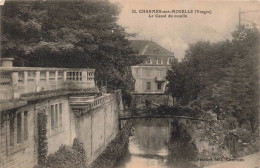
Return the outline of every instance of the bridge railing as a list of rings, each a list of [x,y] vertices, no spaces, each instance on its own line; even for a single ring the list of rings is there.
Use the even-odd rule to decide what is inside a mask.
[[[78,89],[95,88],[94,75],[95,69],[82,69],[60,68],[54,68],[32,67],[0,67],[0,101],[7,100],[20,97],[20,95],[28,93],[33,93],[45,91],[64,89]]]

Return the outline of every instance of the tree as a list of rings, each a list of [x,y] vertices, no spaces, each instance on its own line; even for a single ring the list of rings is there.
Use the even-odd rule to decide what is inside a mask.
[[[254,132],[258,124],[257,117],[258,119],[259,99],[259,37],[259,33],[257,29],[247,29],[243,27],[233,33],[233,39],[232,41],[234,49],[234,55],[229,67],[225,68],[226,74],[224,78],[219,81],[218,89],[220,90],[218,97],[222,97],[219,100],[220,107],[227,112],[231,114],[238,119],[239,124],[242,125],[248,121],[249,121],[251,129]]]
[[[180,98],[184,95],[185,91],[184,87],[185,83],[185,70],[182,65],[183,64],[179,63],[177,59],[174,59],[172,63],[172,68],[167,73],[167,79],[169,82],[167,86],[168,90],[168,92],[172,94],[172,97],[174,97],[177,99],[177,103],[178,102]]]
[[[17,3],[7,2],[3,11],[3,55],[6,57],[15,57],[23,61],[22,65],[29,66],[61,67],[78,68],[95,68],[96,72],[95,76],[96,80],[100,86],[107,84],[109,89],[125,89],[124,93],[128,93],[133,90],[134,80],[129,66],[137,64],[143,61],[136,57],[136,51],[129,47],[129,43],[127,39],[132,34],[127,34],[124,29],[116,23],[119,12],[118,6],[106,0],[100,0],[98,1],[90,0],[88,1],[66,2],[57,3],[49,2],[29,2]]]
[[[190,45],[183,60],[180,63],[176,62],[172,65],[172,71],[168,72],[167,78],[169,81],[170,91],[172,95],[176,95],[177,99],[182,99],[182,104],[186,105],[196,101],[201,103],[201,110],[212,110],[224,119],[235,117],[237,120],[240,126],[244,126],[253,131],[254,132],[258,125],[259,93],[259,32],[256,28],[252,29],[248,29],[244,27],[240,27],[240,29],[235,30],[232,34],[233,39],[230,41],[228,40],[216,43],[203,42],[199,42]],[[245,123],[250,123],[250,128]]]

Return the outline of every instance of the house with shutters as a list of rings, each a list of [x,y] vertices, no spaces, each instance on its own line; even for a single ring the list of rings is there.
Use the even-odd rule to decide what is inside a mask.
[[[131,69],[132,69],[132,73],[136,81],[135,82],[135,92],[140,93],[164,93],[167,82],[166,77],[167,71],[171,68],[171,64],[175,57],[174,58],[174,53],[171,52],[159,45],[152,41],[144,40],[131,40],[131,47],[138,51],[139,52],[139,56],[143,56],[146,58],[145,59],[142,64],[136,66],[132,66]]]

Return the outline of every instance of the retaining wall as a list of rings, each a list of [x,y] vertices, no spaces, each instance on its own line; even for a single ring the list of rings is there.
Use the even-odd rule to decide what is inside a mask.
[[[118,132],[118,112],[123,109],[121,97],[121,91],[107,95],[108,97],[103,105],[91,110],[86,114],[79,118],[75,116],[69,104],[69,99],[68,95],[53,97],[28,102],[28,105],[11,110],[1,111],[0,119],[1,123],[0,132],[0,168],[15,168],[19,167],[26,168],[31,168],[38,163],[38,135],[37,116],[38,112],[44,110],[47,116],[47,127],[48,149],[48,154],[56,152],[62,144],[65,145],[72,145],[74,138],[78,138],[84,145],[86,152],[88,165],[104,150],[108,143],[112,141]],[[13,114],[15,118],[8,117],[9,114]],[[53,109],[55,113],[51,113]]]

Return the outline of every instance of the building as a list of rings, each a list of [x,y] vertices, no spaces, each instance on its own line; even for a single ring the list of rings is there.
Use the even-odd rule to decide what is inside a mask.
[[[135,84],[135,91],[138,93],[164,93],[167,82],[166,77],[167,71],[171,68],[171,64],[174,58],[174,53],[173,53],[160,46],[154,42],[153,41],[141,40],[131,40],[131,46],[135,49],[139,51],[139,56],[143,56],[145,57],[145,61],[141,64],[136,66],[132,66],[132,73],[136,81]]]
[[[86,155],[86,160],[87,164],[91,164],[104,150],[109,143],[115,138],[119,129],[118,118],[118,112],[123,110],[123,105],[121,99],[121,91],[116,91],[113,93],[100,93],[99,89],[95,86],[94,75],[94,69],[51,68],[35,67],[12,67],[13,58],[1,58],[0,75],[0,168],[15,168],[19,167],[26,168],[31,168],[38,163],[40,154],[39,147],[40,138],[46,135],[47,139],[48,155],[56,152],[61,145],[72,145],[75,138],[82,142]],[[42,121],[38,116],[43,113],[46,117],[46,126],[40,125],[38,121]],[[46,131],[38,131],[44,127]]]

